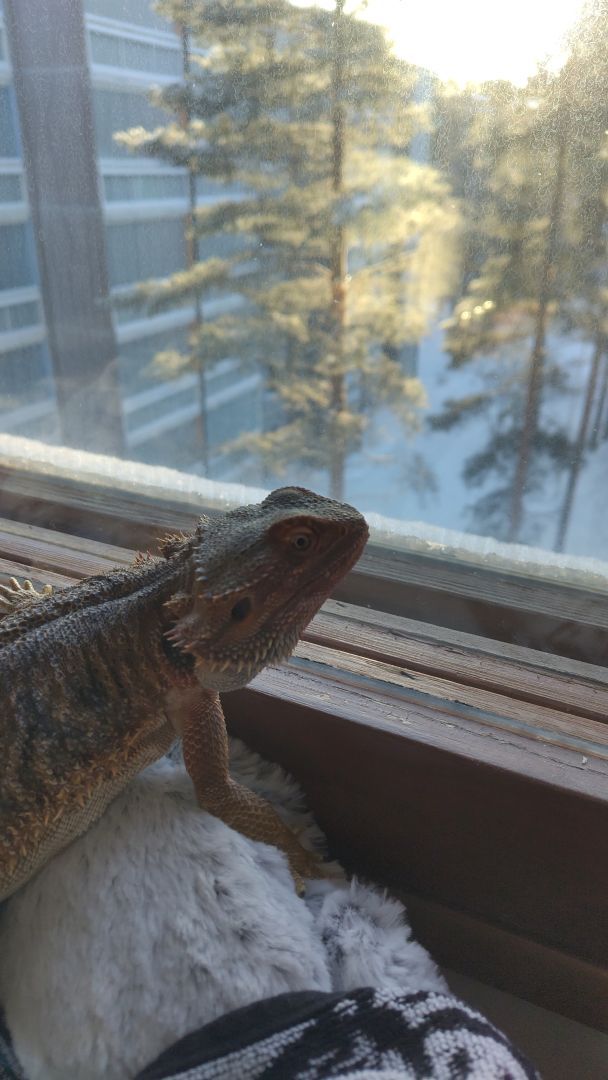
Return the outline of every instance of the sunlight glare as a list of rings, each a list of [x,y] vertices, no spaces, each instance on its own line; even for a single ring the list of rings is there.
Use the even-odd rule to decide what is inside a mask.
[[[347,10],[358,10],[361,17],[385,27],[398,55],[405,60],[425,68],[447,81],[451,80],[462,85],[493,79],[505,79],[522,86],[543,60],[551,70],[559,70],[568,54],[563,39],[580,15],[584,0],[421,0],[368,0],[364,3],[347,4]],[[326,0],[323,6],[334,6]]]

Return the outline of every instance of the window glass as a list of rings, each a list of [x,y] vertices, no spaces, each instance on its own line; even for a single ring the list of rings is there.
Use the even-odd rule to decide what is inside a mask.
[[[112,176],[105,175],[104,180],[105,196],[108,201],[131,201],[185,198],[187,193],[187,177],[179,175],[158,175]]]
[[[259,395],[247,394],[236,394],[232,399],[211,409],[209,415],[208,436],[211,449],[220,447],[234,439],[234,429],[244,432],[249,431],[255,431],[261,420]]]
[[[16,157],[18,153],[15,122],[14,123],[13,107],[10,87],[0,85],[0,157]]]
[[[131,127],[143,126],[152,129],[165,122],[167,118],[163,111],[154,107],[148,101],[144,92],[117,90],[96,87],[93,92],[93,100],[96,130],[97,150],[100,156],[117,157],[128,157],[128,151],[114,140],[115,133]]]
[[[40,322],[40,312],[38,303],[34,301],[24,303],[10,304],[4,306],[0,306],[0,332],[24,328],[24,327],[36,325]]]
[[[154,29],[167,30],[167,23],[161,16],[156,14],[155,7],[149,0],[85,0],[84,9],[87,14],[97,15],[128,23],[139,24],[146,29]]]
[[[36,344],[0,353],[0,367],[2,391],[0,395],[0,411],[10,414],[12,410],[43,400],[49,396],[49,370],[47,353],[44,345]]]
[[[132,222],[108,226],[106,231],[109,275],[111,286],[117,286],[137,282],[148,277],[163,277],[183,268],[185,264],[183,225],[179,220],[156,221],[153,227],[147,222]]]
[[[0,348],[46,316],[49,401],[54,397],[78,313],[83,395],[94,379],[103,380],[121,429],[102,411],[75,440],[82,448],[192,471],[212,479],[251,477],[268,488],[286,482],[316,488],[376,514],[379,529],[430,550],[465,551],[485,558],[509,543],[512,559],[545,559],[605,574],[608,561],[608,501],[603,497],[608,466],[608,15],[604,0],[429,1],[419,6],[396,0],[327,0],[316,6],[236,0],[215,7],[202,0],[76,0],[57,7],[56,32],[72,42],[81,105],[92,104],[93,130],[83,130],[73,100],[55,115],[55,148],[28,146],[22,179],[0,168]],[[19,123],[44,111],[46,86],[61,87],[62,71],[51,41],[37,41],[46,82],[29,70],[13,85],[6,65],[0,90],[0,158],[15,158],[31,126]],[[70,280],[71,253],[91,250],[91,273]],[[27,295],[2,301],[2,293],[40,285],[41,305]],[[16,34],[39,32],[14,3]],[[10,400],[13,375],[2,367],[0,389]],[[65,194],[63,228],[52,210]],[[70,395],[57,395],[58,409],[70,411]],[[65,414],[60,430],[78,430]],[[72,303],[76,284],[86,304]],[[89,49],[81,39],[84,13]]]
[[[23,200],[23,195],[20,177],[12,174],[4,174],[0,173],[0,202],[19,202]]]
[[[184,348],[186,344],[186,332],[184,328],[177,327],[167,331],[141,337],[120,344],[119,349],[121,382],[125,397],[139,393],[144,393],[161,380],[153,365],[155,355],[163,350]]]
[[[200,459],[200,437],[199,426],[195,418],[185,419],[179,415],[166,417],[164,423],[156,423],[149,426],[142,439],[130,439],[129,456],[134,460],[153,465],[165,465],[170,456],[174,462],[173,468],[197,471]]]
[[[157,44],[142,42],[112,34],[106,34],[96,31],[91,31],[90,36],[92,58],[95,63],[111,66],[122,67],[164,75],[179,75],[181,68],[181,55],[177,48],[166,48]]]
[[[0,259],[0,291],[21,286],[29,285],[35,282],[36,278],[30,231],[27,225],[17,224],[0,226],[0,251],[3,255]]]

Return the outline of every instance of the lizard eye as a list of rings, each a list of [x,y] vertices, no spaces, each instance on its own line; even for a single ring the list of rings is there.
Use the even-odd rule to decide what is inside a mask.
[[[239,622],[244,620],[250,612],[252,607],[251,599],[248,597],[244,597],[235,603],[231,611],[231,617],[232,621]]]
[[[312,541],[311,533],[299,532],[293,537],[291,542],[294,549],[299,552],[304,552],[310,549]]]

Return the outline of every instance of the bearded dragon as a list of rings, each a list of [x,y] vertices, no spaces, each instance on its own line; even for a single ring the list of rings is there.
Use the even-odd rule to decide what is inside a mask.
[[[319,857],[304,849],[268,803],[229,778],[228,739],[218,692],[244,687],[264,666],[282,661],[292,652],[303,629],[363,550],[369,533],[364,518],[353,508],[296,487],[275,490],[259,504],[236,508],[215,519],[202,518],[191,535],[169,536],[162,544],[160,557],[139,556],[131,567],[92,577],[50,595],[37,594],[31,587],[3,589],[4,606],[11,609],[0,623],[0,900],[9,896],[70,841],[85,831],[135,774],[167,752],[178,735],[183,739],[184,760],[200,806],[247,836],[283,848],[299,892],[305,877],[323,876]]]

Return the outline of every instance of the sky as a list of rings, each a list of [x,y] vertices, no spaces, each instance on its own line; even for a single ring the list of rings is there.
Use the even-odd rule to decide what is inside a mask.
[[[564,35],[578,19],[584,0],[413,0],[368,0],[364,18],[385,25],[398,53],[405,60],[430,69],[444,79],[460,83],[479,82],[489,79],[506,79],[523,86],[536,67],[537,61],[551,57],[550,66],[559,69],[566,56],[562,43]]]

